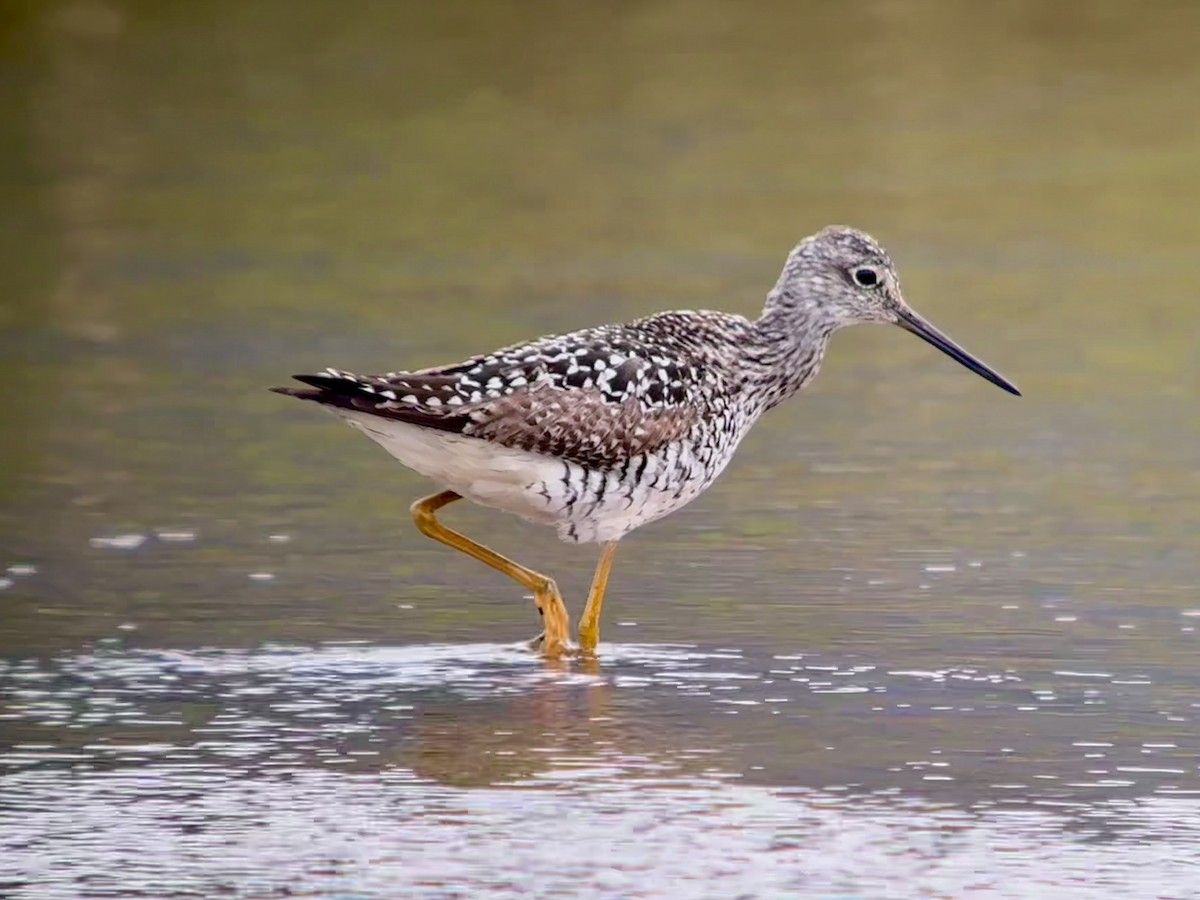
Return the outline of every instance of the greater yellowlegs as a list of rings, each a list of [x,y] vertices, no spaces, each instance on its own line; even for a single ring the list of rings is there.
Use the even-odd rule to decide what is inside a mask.
[[[591,651],[598,641],[600,611],[617,542],[633,529],[674,512],[702,493],[724,469],[744,436],[763,413],[804,387],[817,374],[831,336],[840,327],[862,323],[892,323],[908,330],[999,387],[1017,396],[1018,388],[950,340],[906,304],[891,258],[872,237],[853,228],[830,226],[793,248],[758,320],[712,311],[667,311],[625,324],[607,325],[521,343],[449,366],[365,376],[331,368],[320,374],[294,376],[308,388],[273,388],[278,392],[325,405],[407,465],[445,488],[411,505],[418,530],[505,573],[531,591],[543,620],[542,646],[547,655],[559,654],[569,643],[569,617],[554,581],[442,525],[437,510],[461,497],[555,528],[564,542],[599,542],[603,547],[579,628],[579,647]]]

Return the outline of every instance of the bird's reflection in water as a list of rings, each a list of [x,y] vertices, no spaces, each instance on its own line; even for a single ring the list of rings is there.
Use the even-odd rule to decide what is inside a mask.
[[[420,777],[456,787],[493,785],[526,781],[553,770],[610,765],[625,730],[611,715],[614,688],[598,657],[592,656],[546,659],[541,662],[548,677],[531,690],[508,696],[497,695],[464,703],[461,698],[429,699],[423,706],[402,761]]]

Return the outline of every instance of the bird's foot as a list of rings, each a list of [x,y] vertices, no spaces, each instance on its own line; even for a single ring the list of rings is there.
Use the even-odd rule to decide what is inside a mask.
[[[553,579],[546,579],[545,584],[539,586],[534,595],[534,602],[543,620],[543,632],[530,643],[531,649],[539,649],[546,657],[558,657],[571,648],[569,614]]]
[[[581,655],[594,655],[596,647],[599,641],[599,631],[598,624],[593,624],[589,625],[581,623],[579,630],[579,650]]]

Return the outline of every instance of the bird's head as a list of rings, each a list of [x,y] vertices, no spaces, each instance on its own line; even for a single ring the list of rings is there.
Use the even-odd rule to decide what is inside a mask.
[[[816,322],[829,331],[854,324],[873,323],[895,324],[923,339],[982,377],[1012,394],[1019,395],[1017,388],[1005,378],[968,353],[911,308],[904,298],[895,266],[884,248],[867,233],[845,226],[829,226],[802,241],[791,252],[779,280],[768,301],[768,308],[792,313]]]

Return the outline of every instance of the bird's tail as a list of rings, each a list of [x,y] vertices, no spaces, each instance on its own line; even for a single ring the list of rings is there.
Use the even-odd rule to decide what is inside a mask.
[[[354,400],[368,401],[371,406],[378,402],[359,380],[341,373],[335,374],[331,372],[319,374],[299,374],[291,376],[296,380],[311,387],[301,388],[282,386],[270,387],[271,391],[284,395],[320,403],[324,405],[350,409],[363,408]]]

